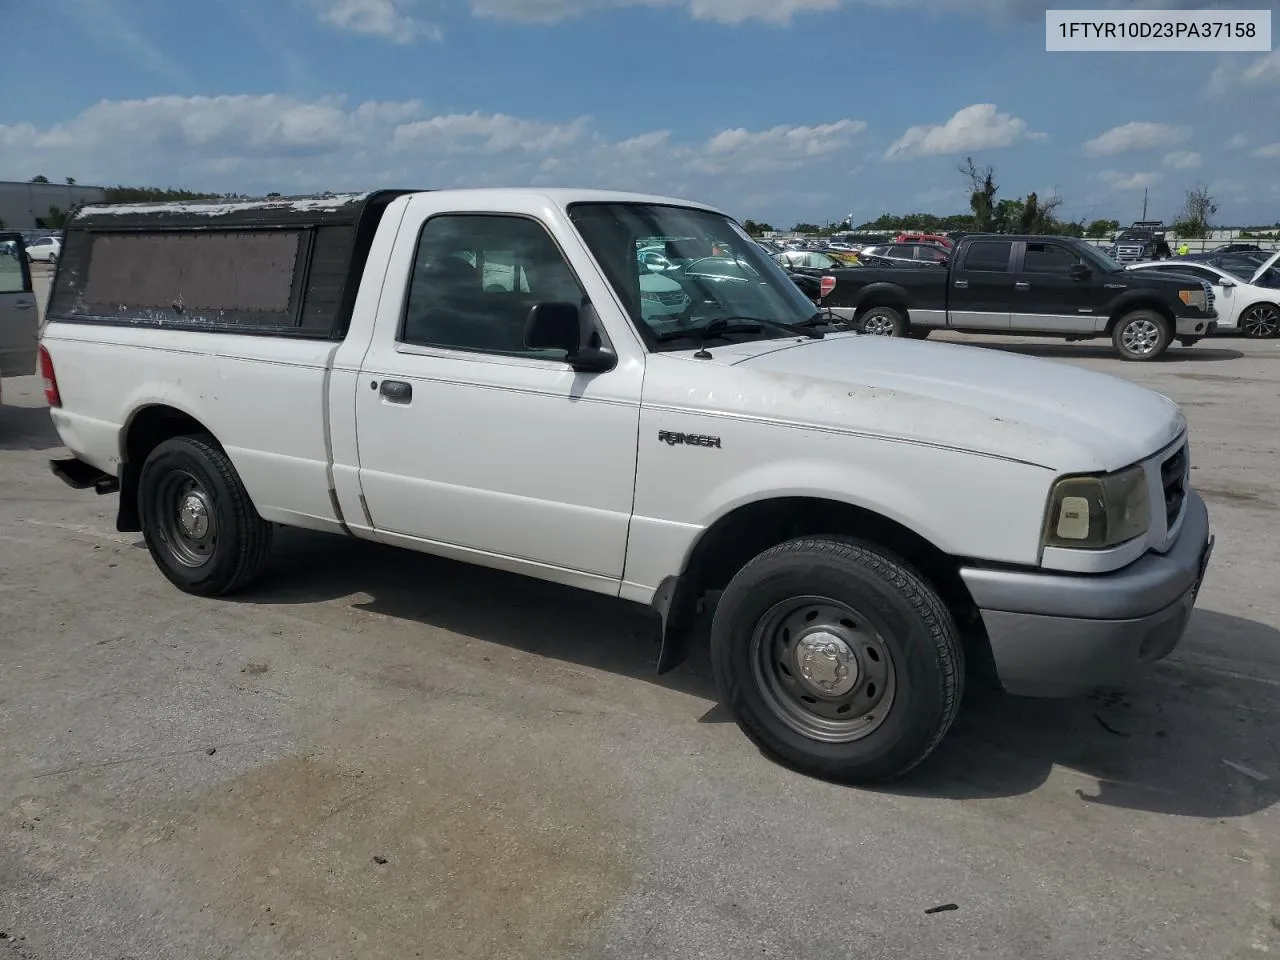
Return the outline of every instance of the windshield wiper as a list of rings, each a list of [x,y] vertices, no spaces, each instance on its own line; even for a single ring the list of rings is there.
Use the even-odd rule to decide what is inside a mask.
[[[655,337],[659,342],[663,342],[699,336],[699,347],[703,346],[708,338],[734,329],[743,330],[755,326],[778,329],[788,333],[813,339],[820,339],[824,337],[823,333],[812,328],[760,317],[736,315],[716,318],[701,327],[667,332]]]

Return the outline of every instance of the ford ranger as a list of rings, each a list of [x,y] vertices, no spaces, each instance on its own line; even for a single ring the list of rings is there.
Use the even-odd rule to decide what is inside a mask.
[[[69,223],[38,356],[53,421],[69,453],[51,466],[71,486],[119,495],[116,528],[141,533],[159,571],[180,591],[209,597],[247,588],[266,567],[277,524],[326,531],[567,584],[652,607],[660,624],[659,671],[683,660],[703,609],[711,614],[711,657],[717,689],[745,733],[768,754],[808,773],[855,783],[898,777],[932,752],[955,719],[970,666],[984,666],[1011,694],[1069,696],[1122,680],[1136,665],[1166,656],[1184,635],[1213,544],[1206,504],[1191,488],[1187,425],[1177,405],[1159,394],[1105,374],[973,347],[885,339],[837,329],[732,219],[708,206],[659,197],[589,190],[481,189],[82,208]],[[672,272],[689,299],[677,312],[647,310],[638,254],[650,238],[697,237],[738,269]]]
[[[935,328],[982,334],[1053,336],[1075,341],[1109,336],[1118,354],[1125,360],[1150,361],[1162,355],[1175,338],[1186,347],[1215,332],[1216,316],[1212,286],[1188,277],[1175,278],[1130,272],[1089,243],[1072,238],[974,234],[961,237],[946,267],[866,268],[835,271],[836,285],[823,303],[870,334],[924,338]]]

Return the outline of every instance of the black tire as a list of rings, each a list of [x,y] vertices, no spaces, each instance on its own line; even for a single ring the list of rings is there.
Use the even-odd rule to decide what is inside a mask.
[[[746,735],[769,756],[805,773],[844,783],[883,782],[903,775],[931,753],[953,723],[961,701],[965,674],[964,653],[954,620],[934,589],[909,566],[873,545],[845,537],[813,537],[789,541],[765,551],[738,572],[720,598],[712,623],[711,662],[719,693]],[[826,683],[853,686],[821,694],[813,684],[825,679],[798,676],[815,663],[827,669]],[[838,655],[853,654],[859,648],[843,678],[829,672]],[[809,607],[829,609],[828,615],[809,617]],[[828,645],[834,635],[843,649]]]
[[[1172,339],[1172,325],[1163,315],[1151,310],[1136,310],[1121,317],[1112,331],[1113,346],[1118,354],[1126,361],[1143,362],[1153,360],[1162,355],[1168,348]]]
[[[1258,303],[1250,306],[1243,311],[1239,320],[1239,329],[1244,336],[1253,339],[1268,339],[1280,336],[1280,305],[1267,303]]]
[[[868,309],[858,317],[857,329],[868,335],[903,337],[907,329],[906,319],[900,311],[892,307],[884,306],[875,306]]]
[[[270,553],[273,527],[259,516],[228,456],[207,436],[181,436],[161,442],[144,461],[138,484],[138,506],[145,540],[152,557],[166,578],[182,591],[203,596],[219,596],[246,586],[262,572]],[[191,507],[184,520],[179,508],[185,503]]]

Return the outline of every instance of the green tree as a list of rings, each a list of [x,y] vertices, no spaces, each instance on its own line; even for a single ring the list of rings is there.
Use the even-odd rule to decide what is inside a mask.
[[[31,183],[44,183],[46,184],[50,182],[47,177],[43,175],[37,175],[31,179]]]
[[[970,207],[973,213],[973,229],[978,232],[993,232],[996,228],[996,197],[999,189],[994,180],[994,169],[990,166],[979,170],[971,156],[967,157],[965,164],[959,167],[960,172],[966,177],[970,185]]]
[[[1120,225],[1119,221],[1112,219],[1094,219],[1085,229],[1085,235],[1092,238],[1109,237],[1119,230]]]
[[[748,219],[743,222],[743,226],[747,233],[752,236],[760,236],[767,232],[771,232],[775,229],[771,224],[762,221],[758,222],[751,219]]]
[[[1174,222],[1173,229],[1179,238],[1206,238],[1210,231],[1210,218],[1217,212],[1218,206],[1205,185],[1199,184],[1187,191],[1183,212]]]
[[[68,176],[65,179],[67,185],[76,185],[76,178]]]
[[[791,231],[800,233],[813,234],[820,232],[819,226],[812,223],[803,222],[795,224]]]

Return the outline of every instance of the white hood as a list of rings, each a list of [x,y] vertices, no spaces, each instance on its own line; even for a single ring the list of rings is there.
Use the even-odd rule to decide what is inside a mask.
[[[934,443],[1028,462],[1063,472],[1114,470],[1149,456],[1173,441],[1186,427],[1178,405],[1163,395],[1120,378],[1061,363],[1024,357],[997,349],[850,334],[830,334],[821,340],[773,340],[712,347],[713,361],[689,359],[691,363],[726,367],[738,376],[706,376],[706,397],[697,398],[699,377],[680,377],[682,405],[722,406],[727,389],[735,394],[729,407],[744,414]]]

